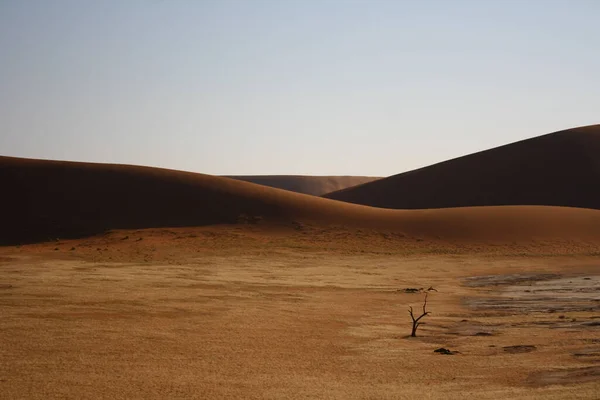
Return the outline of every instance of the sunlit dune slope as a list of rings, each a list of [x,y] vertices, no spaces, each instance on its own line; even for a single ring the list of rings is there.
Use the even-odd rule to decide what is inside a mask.
[[[357,176],[317,176],[295,175],[242,175],[240,176],[228,176],[228,177],[262,185],[295,192],[319,196],[335,191],[370,182],[380,178],[375,177]]]
[[[501,205],[545,205],[578,207],[600,209],[600,124],[549,134],[466,156],[325,195],[325,197],[353,203],[385,208],[414,209]]]
[[[561,240],[595,242],[600,243],[600,211],[584,209],[544,207],[492,207],[428,210],[386,210],[340,202],[267,187],[227,178],[170,170],[138,166],[48,161],[0,157],[0,173],[3,191],[2,202],[4,215],[0,229],[0,242],[4,244],[28,242],[96,234],[111,229],[130,229],[236,223],[242,215],[263,217],[266,230],[269,221],[282,222],[293,220],[395,231],[409,235],[453,241],[500,241]]]

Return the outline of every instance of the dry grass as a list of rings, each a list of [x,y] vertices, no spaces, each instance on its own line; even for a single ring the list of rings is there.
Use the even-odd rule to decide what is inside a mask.
[[[427,246],[409,248],[398,240],[364,241],[361,252],[356,243],[340,240],[335,232],[321,233],[318,240],[302,240],[302,232],[261,235],[254,228],[219,230],[159,230],[118,232],[99,238],[0,249],[0,358],[0,397],[8,399],[37,399],[60,398],[85,399],[243,398],[248,399],[350,399],[479,398],[483,399],[546,398],[597,398],[600,384],[593,371],[580,368],[598,365],[599,356],[575,357],[573,351],[597,346],[597,328],[555,329],[538,322],[558,320],[556,313],[497,313],[467,308],[463,299],[494,295],[494,288],[463,286],[461,278],[476,275],[533,272],[568,274],[597,272],[597,260],[584,255],[519,257],[488,253],[462,254],[461,249],[440,248],[428,253]],[[401,293],[398,288],[431,286],[440,291],[429,296],[431,314],[423,324],[417,338],[407,338],[411,328],[406,306],[422,304],[420,295]],[[502,350],[502,346],[537,345],[537,351],[513,354]],[[591,311],[568,312],[566,318],[589,319],[595,314]],[[461,353],[453,356],[437,355],[432,350],[444,346]],[[483,330],[492,336],[473,336]]]

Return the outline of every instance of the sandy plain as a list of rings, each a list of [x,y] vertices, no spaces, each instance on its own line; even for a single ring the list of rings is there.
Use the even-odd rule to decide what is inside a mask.
[[[598,254],[588,250],[553,253],[547,249],[469,248],[436,245],[427,241],[391,238],[367,231],[320,230],[306,226],[264,231],[254,226],[215,227],[114,231],[97,237],[0,248],[0,398],[7,399],[382,399],[548,399],[569,398],[598,399],[600,389],[600,298]],[[417,338],[410,338],[409,306],[421,309],[424,293],[405,293],[406,288],[430,288],[428,309],[432,314],[423,319]],[[433,352],[441,346],[457,353],[449,356]]]

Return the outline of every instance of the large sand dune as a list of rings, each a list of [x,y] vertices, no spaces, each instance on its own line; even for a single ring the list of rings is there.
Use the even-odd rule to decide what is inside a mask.
[[[0,158],[1,205],[0,244],[55,240],[18,246],[0,246],[0,301],[3,313],[0,334],[0,399],[182,398],[215,399],[368,399],[432,398],[529,399],[598,398],[600,369],[597,336],[597,257],[600,244],[600,210],[537,206],[516,206],[407,210],[381,209],[320,198],[221,177],[144,167]],[[406,289],[433,287],[417,338],[410,338],[409,306],[420,310],[424,296]],[[452,349],[453,355],[442,355],[433,351],[441,347]],[[228,224],[253,221],[253,216],[265,217],[257,224]],[[65,238],[95,234],[109,229],[109,233],[74,239]]]
[[[52,238],[74,237],[96,234],[112,229],[130,229],[236,223],[242,215],[263,217],[266,225],[269,221],[310,221],[322,224],[338,224],[355,227],[394,231],[408,235],[452,241],[499,241],[510,242],[539,240],[566,240],[572,242],[600,243],[600,210],[548,207],[487,207],[433,210],[384,210],[305,195],[221,177],[154,168],[123,165],[97,164],[36,160],[2,157],[0,161],[0,174],[2,178],[4,219],[0,229],[0,242],[5,244],[47,240]]]
[[[378,177],[356,176],[317,176],[295,175],[242,175],[240,176],[227,176],[227,177],[271,187],[287,190],[300,193],[318,196],[373,181],[381,178]]]
[[[353,203],[385,208],[412,209],[502,205],[543,205],[576,207],[600,209],[600,157],[600,124],[549,134],[451,160],[420,169],[328,194],[325,197]]]

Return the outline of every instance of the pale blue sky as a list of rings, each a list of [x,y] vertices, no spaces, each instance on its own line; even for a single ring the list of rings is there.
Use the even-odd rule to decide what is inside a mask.
[[[600,122],[600,0],[438,0],[405,1],[299,0],[224,0],[218,1],[136,0],[0,0],[0,155],[149,165],[214,174],[307,174],[390,175],[487,148],[562,129]]]

